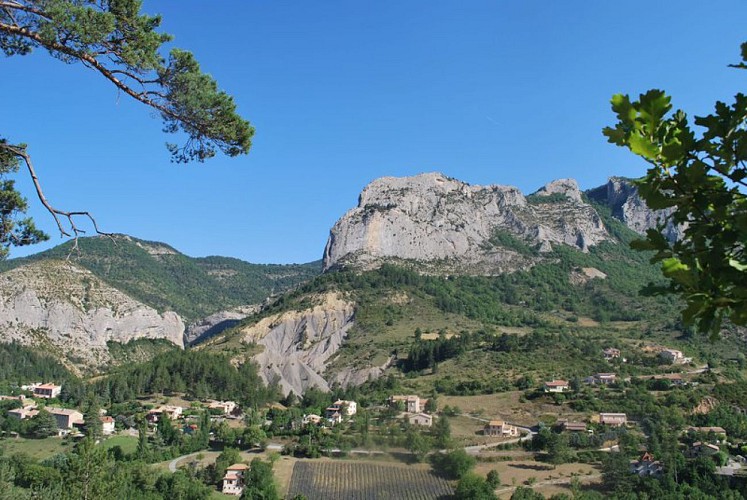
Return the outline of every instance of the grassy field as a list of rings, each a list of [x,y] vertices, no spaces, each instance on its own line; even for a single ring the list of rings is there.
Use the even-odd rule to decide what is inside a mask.
[[[487,420],[497,419],[506,421],[513,424],[530,426],[536,425],[538,421],[544,421],[548,415],[552,415],[554,419],[558,418],[579,419],[583,420],[586,416],[573,411],[567,406],[560,406],[549,403],[541,399],[523,403],[519,400],[523,392],[519,391],[508,392],[485,395],[465,396],[440,396],[438,400],[439,408],[443,408],[447,405],[451,407],[457,407],[464,413],[468,413],[473,416]]]
[[[476,474],[485,475],[492,470],[497,470],[503,485],[497,489],[500,498],[510,498],[515,487],[535,484],[534,489],[547,497],[557,493],[571,494],[570,485],[571,480],[575,475],[585,485],[601,482],[600,470],[588,464],[572,463],[555,466],[528,460],[510,460],[512,461],[486,462],[479,462],[475,469]]]
[[[136,452],[138,442],[138,438],[131,436],[115,436],[107,439],[102,442],[102,447],[107,450],[119,446],[124,454],[128,454]]]
[[[62,453],[71,450],[72,444],[67,441],[56,437],[41,439],[9,438],[0,440],[0,448],[4,449],[4,454],[9,455],[17,453],[25,453],[36,459],[44,459],[52,456],[58,453]]]

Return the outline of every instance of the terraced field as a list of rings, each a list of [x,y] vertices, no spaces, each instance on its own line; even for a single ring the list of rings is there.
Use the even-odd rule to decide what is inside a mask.
[[[309,500],[390,500],[394,499],[411,500],[429,500],[449,498],[454,492],[446,481],[425,470],[404,466],[343,462],[306,462],[300,461],[295,464],[288,494],[288,499],[301,494]]]

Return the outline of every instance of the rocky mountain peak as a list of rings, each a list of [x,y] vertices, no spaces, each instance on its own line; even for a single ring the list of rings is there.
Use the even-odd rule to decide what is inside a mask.
[[[561,179],[553,181],[547,184],[534,193],[535,196],[550,196],[556,194],[563,195],[575,202],[582,203],[582,194],[576,180],[568,178],[569,179]]]
[[[496,185],[483,186],[471,185],[438,173],[429,173],[408,177],[386,177],[375,180],[365,187],[359,198],[358,206],[347,212],[333,227],[324,253],[324,270],[347,266],[363,269],[375,268],[385,261],[403,261],[416,263],[423,272],[446,273],[494,274],[532,265],[536,252],[549,250],[553,244],[572,245],[584,251],[609,237],[600,217],[591,206],[583,203],[577,183],[572,178],[550,183],[528,200],[517,187]],[[557,193],[566,195],[561,199],[549,195]]]
[[[620,177],[611,177],[607,183],[588,192],[589,197],[610,207],[613,216],[619,219],[635,232],[644,235],[648,229],[655,228],[664,222],[664,236],[671,241],[675,241],[683,236],[684,228],[676,225],[669,220],[672,209],[656,211],[649,209],[639,195],[637,189],[631,179]]]

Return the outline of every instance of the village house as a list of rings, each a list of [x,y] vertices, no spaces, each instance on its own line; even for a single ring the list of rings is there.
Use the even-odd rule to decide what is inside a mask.
[[[150,410],[148,414],[146,415],[146,419],[151,423],[157,423],[160,418],[163,417],[169,418],[170,420],[174,421],[182,417],[183,408],[179,406],[164,405],[159,408]]]
[[[422,399],[416,395],[394,395],[389,397],[389,406],[396,407],[401,402],[403,403],[405,411],[409,413],[419,413],[425,411],[425,406],[428,400],[426,399]]]
[[[62,386],[49,383],[35,385],[34,383],[31,389],[34,397],[49,399],[58,397],[61,393]]]
[[[411,425],[415,425],[427,427],[431,427],[433,423],[433,416],[423,413],[413,414],[408,416],[408,420]]]
[[[689,452],[690,457],[711,456],[718,454],[720,452],[720,448],[716,445],[699,441],[693,443],[691,448]]]
[[[607,385],[612,384],[616,382],[616,374],[612,373],[597,373],[587,378],[586,382],[593,385]]]
[[[106,436],[113,434],[115,430],[115,421],[113,417],[109,416],[101,416],[100,419],[102,423],[102,434]]]
[[[342,414],[338,411],[334,411],[333,413],[329,413],[329,411],[325,412],[325,416],[329,423],[333,424],[334,425],[342,423]]]
[[[605,360],[610,361],[619,358],[622,352],[618,349],[610,347],[609,347],[605,349],[604,348],[603,355]]]
[[[25,404],[26,396],[22,395],[14,396],[0,395],[0,401],[11,401],[16,400],[20,402],[21,402],[21,404],[25,406]]]
[[[223,414],[228,415],[233,415],[237,407],[236,403],[232,401],[211,401],[208,406],[208,409],[213,410],[220,410]]]
[[[544,392],[549,393],[562,393],[570,389],[569,382],[565,380],[561,380],[557,379],[559,380],[554,380],[544,383]]]
[[[561,426],[562,431],[569,432],[587,432],[587,424],[583,422],[577,422],[565,421],[560,423],[560,428]]]
[[[307,425],[319,425],[323,418],[319,415],[313,414],[307,414],[309,415],[304,415],[302,419],[302,425],[306,426]]]
[[[599,413],[598,419],[600,423],[604,425],[617,426],[624,426],[627,422],[627,417],[625,413]]]
[[[692,358],[685,358],[682,352],[678,350],[666,348],[659,351],[659,356],[666,361],[671,364],[677,364],[689,362]]]
[[[659,461],[655,461],[653,456],[649,453],[645,451],[639,460],[634,460],[630,462],[630,472],[642,477],[651,476],[659,476],[663,471],[663,466]]]
[[[51,407],[44,408],[54,417],[60,435],[65,435],[77,425],[83,425],[84,421],[82,413],[76,410]]]
[[[325,414],[326,418],[330,418],[333,413],[338,413],[342,416],[354,416],[357,412],[357,405],[355,401],[337,400],[337,401],[327,408],[326,407]]]
[[[222,493],[229,495],[241,496],[244,488],[244,474],[249,468],[247,465],[238,463],[230,466],[226,470],[226,472],[223,478]]]
[[[719,426],[713,426],[699,427],[691,426],[686,429],[686,432],[691,433],[697,433],[706,435],[713,434],[716,440],[722,441],[726,441],[727,435],[725,429]]]
[[[519,431],[517,427],[509,424],[501,420],[491,420],[484,426],[483,433],[485,436],[506,437],[514,437],[519,435]]]
[[[24,407],[10,410],[7,413],[8,416],[15,419],[22,420],[36,416],[39,412],[36,408],[35,404],[31,405],[28,405]]]

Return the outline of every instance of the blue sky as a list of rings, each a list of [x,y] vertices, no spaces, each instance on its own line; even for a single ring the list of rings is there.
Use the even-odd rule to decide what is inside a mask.
[[[726,100],[745,87],[747,72],[726,68],[738,60],[740,43],[746,40],[747,3],[741,1],[633,1],[623,2],[494,0],[490,1],[263,1],[245,0],[157,2],[145,0],[145,11],[164,14],[163,29],[176,37],[173,45],[193,51],[202,65],[235,98],[240,112],[257,128],[253,149],[246,157],[213,159],[204,164],[173,165],[163,144],[167,139],[150,110],[121,94],[99,76],[79,65],[67,66],[40,51],[32,56],[0,58],[0,133],[12,141],[28,143],[49,200],[62,209],[91,210],[104,230],[167,242],[190,256],[225,255],[262,263],[306,262],[320,258],[331,226],[347,210],[355,205],[360,190],[374,178],[438,171],[473,184],[509,184],[529,193],[555,178],[574,177],[584,189],[603,184],[610,175],[640,176],[646,166],[623,150],[606,143],[600,129],[614,122],[608,100],[617,91],[636,95],[650,88],[663,88],[674,96],[674,105],[696,115],[709,112],[716,99]],[[52,236],[48,244],[11,252],[13,256],[26,255],[61,242],[52,220],[33,196],[28,178],[18,175],[18,184],[28,196],[36,222]]]

